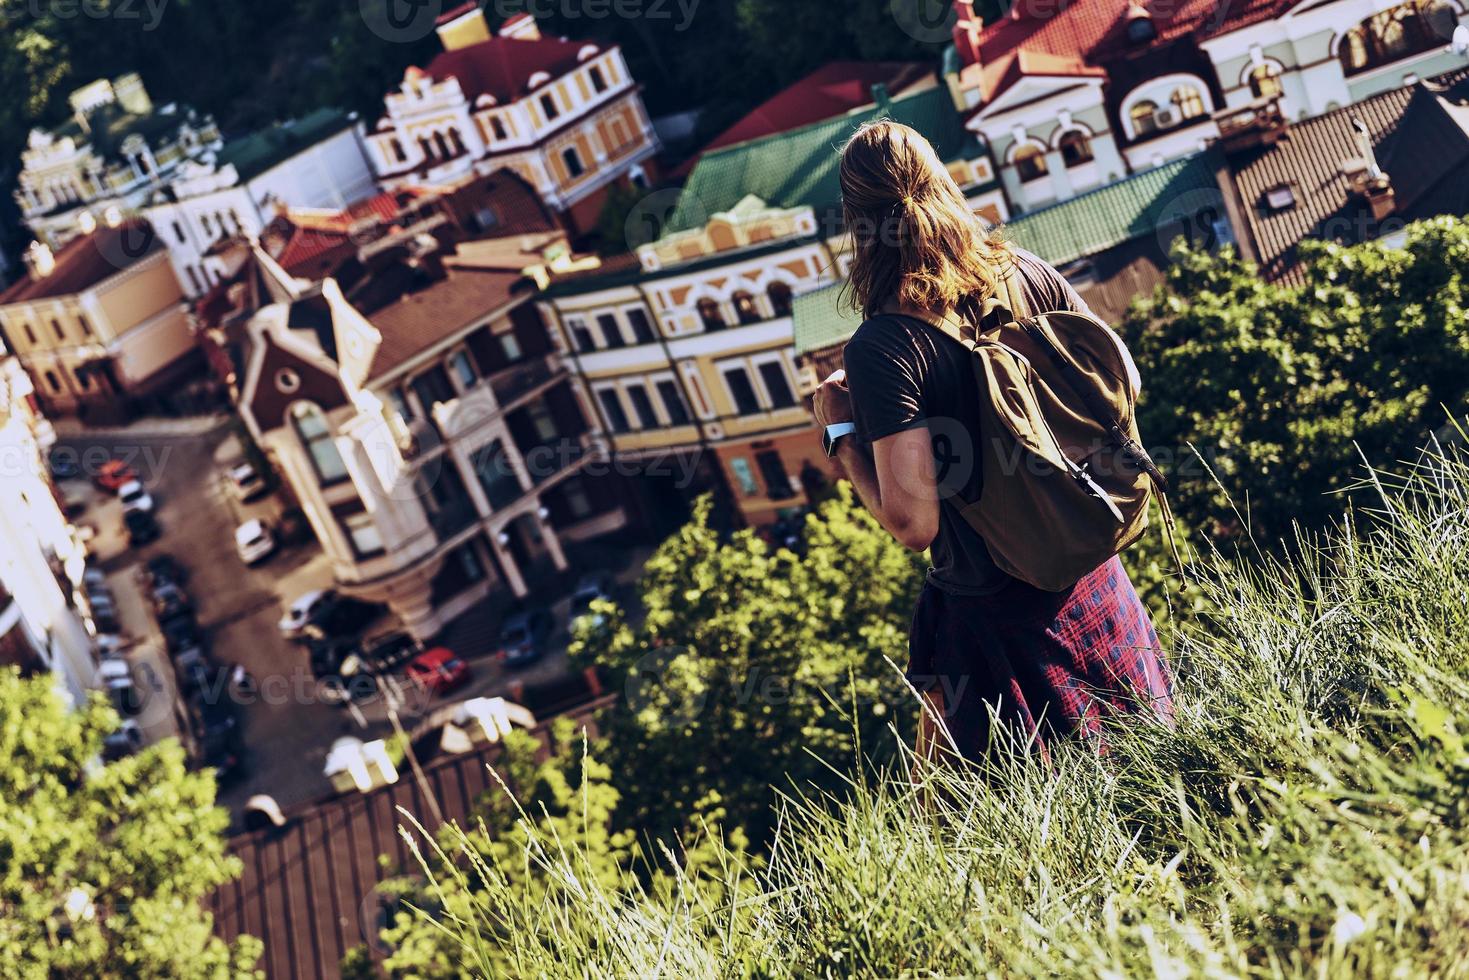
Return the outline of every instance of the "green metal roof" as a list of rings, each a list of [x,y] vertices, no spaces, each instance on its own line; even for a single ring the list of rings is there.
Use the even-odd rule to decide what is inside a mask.
[[[1012,219],[1005,227],[1006,238],[1057,266],[1140,237],[1156,233],[1159,228],[1213,200],[1217,207],[1222,195],[1215,178],[1217,159],[1210,150],[1136,174],[1120,181]]]
[[[840,206],[838,167],[840,149],[852,132],[862,123],[887,118],[913,127],[930,140],[943,161],[969,157],[978,153],[976,138],[966,130],[946,86],[940,85],[853,113],[704,154],[690,175],[664,233],[683,231],[703,226],[711,215],[728,210],[748,195],[755,195],[772,208],[813,207],[819,222]]]
[[[348,114],[334,109],[318,109],[299,119],[260,130],[241,138],[227,142],[218,154],[217,165],[221,167],[233,163],[242,180],[249,180],[308,148],[352,125],[352,121]]]
[[[850,308],[848,297],[843,296],[844,282],[839,281],[796,296],[793,301],[794,352],[797,356],[845,342],[862,322],[859,312]]]

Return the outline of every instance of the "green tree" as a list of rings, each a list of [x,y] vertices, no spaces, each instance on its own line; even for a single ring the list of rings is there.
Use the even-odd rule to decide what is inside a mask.
[[[215,805],[213,776],[186,770],[183,749],[172,739],[105,766],[99,760],[103,737],[119,723],[115,712],[98,698],[73,711],[52,688],[49,678],[23,679],[13,668],[0,669],[0,923],[0,974],[9,977],[218,977],[250,975],[261,948],[249,937],[228,944],[216,937],[200,901],[240,872],[238,861],[227,854],[223,837],[229,816]]]
[[[618,821],[656,840],[670,840],[685,828],[684,812],[692,802],[716,797],[728,813],[727,826],[745,829],[757,844],[768,838],[775,793],[831,785],[858,763],[857,755],[891,745],[885,733],[892,724],[908,727],[916,704],[885,657],[904,664],[910,607],[922,580],[921,561],[882,532],[845,485],[806,520],[804,555],[771,546],[748,530],[724,538],[711,524],[712,504],[701,500],[693,519],[665,542],[646,565],[641,587],[643,618],[639,623],[612,609],[603,628],[573,646],[573,656],[593,660],[608,670],[624,695],[606,717],[607,753],[623,797]]]
[[[1469,225],[1459,219],[1442,218],[1409,226],[1402,248],[1376,242],[1348,247],[1319,241],[1302,244],[1303,285],[1271,285],[1230,250],[1217,255],[1182,249],[1155,296],[1134,306],[1123,327],[1146,382],[1138,421],[1148,443],[1173,455],[1174,504],[1185,523],[1221,539],[1236,539],[1247,530],[1265,547],[1291,534],[1292,522],[1317,530],[1345,508],[1344,492],[1362,481],[1362,459],[1407,459],[1444,420],[1444,410],[1462,412],[1469,381]],[[1214,474],[1189,456],[1190,444],[1203,454]],[[1230,499],[1246,520],[1231,519]]]

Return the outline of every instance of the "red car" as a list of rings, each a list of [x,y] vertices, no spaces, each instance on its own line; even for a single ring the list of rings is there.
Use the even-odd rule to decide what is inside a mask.
[[[111,492],[116,493],[120,487],[132,481],[139,480],[136,472],[126,463],[120,460],[110,460],[101,466],[93,478],[94,484],[100,488]]]
[[[471,676],[470,667],[449,649],[442,647],[436,647],[416,656],[408,665],[406,671],[408,677],[425,690],[434,693],[444,693],[458,688],[467,683]]]

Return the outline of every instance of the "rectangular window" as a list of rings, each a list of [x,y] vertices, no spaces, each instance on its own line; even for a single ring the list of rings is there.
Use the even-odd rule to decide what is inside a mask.
[[[384,547],[380,533],[370,513],[363,511],[342,517],[341,523],[350,541],[354,551],[359,558],[370,556],[383,551]]]
[[[596,318],[604,336],[608,348],[620,348],[626,346],[626,341],[616,317],[611,314],[600,314]]]
[[[473,387],[479,379],[476,371],[466,351],[461,350],[454,353],[449,360],[450,368],[459,382],[462,389],[467,390]]]
[[[500,334],[498,340],[508,362],[512,363],[521,359],[523,351],[517,337],[512,333]]]
[[[574,179],[580,177],[585,171],[585,167],[575,147],[567,147],[562,152],[562,158],[570,177]]]
[[[584,320],[578,317],[567,316],[565,320],[566,327],[571,334],[577,350],[582,353],[589,353],[595,351],[596,347],[593,337]]]
[[[179,221],[175,220],[172,223],[172,228],[176,239],[178,243],[182,244],[185,240],[183,229]]]
[[[445,370],[441,367],[435,366],[412,380],[411,385],[425,411],[431,414],[434,405],[453,400],[457,394]]]
[[[545,93],[540,98],[539,103],[545,116],[548,121],[556,119],[559,115],[559,110],[551,93]]]
[[[592,85],[595,92],[600,93],[605,92],[607,88],[607,84],[599,66],[590,66],[589,73]]]
[[[522,494],[521,483],[506,454],[503,442],[496,440],[473,455],[472,464],[477,477],[492,507],[497,510],[509,506]]]
[[[559,436],[559,431],[550,410],[544,401],[538,400],[529,404],[525,410],[537,437],[543,444],[554,442]]]
[[[657,389],[661,400],[672,425],[684,425],[690,423],[690,414],[677,384],[671,380],[657,381]]]
[[[502,141],[508,139],[508,134],[503,121],[497,116],[491,116],[490,120],[492,131],[495,139]]]
[[[292,416],[297,433],[312,459],[321,483],[328,484],[346,479],[349,475],[325,417],[319,409],[307,403],[297,403],[292,409]]]
[[[51,325],[54,333],[58,341],[65,341],[66,336],[59,320],[60,319],[52,318]]]
[[[766,450],[756,454],[756,462],[767,488],[767,496],[773,500],[787,499],[796,495],[779,453],[774,450]]]
[[[574,519],[581,519],[591,515],[593,508],[591,498],[587,491],[582,478],[578,476],[565,481],[561,488],[561,496],[570,515]]]
[[[633,307],[624,311],[632,328],[637,343],[651,343],[655,341],[656,337],[647,313],[640,307]]]
[[[756,496],[759,492],[759,488],[756,482],[748,459],[742,457],[730,458],[730,469],[735,479],[736,485],[743,496]]]
[[[724,376],[734,401],[737,415],[747,415],[759,413],[761,408],[748,374],[744,368],[731,368],[724,371]]]
[[[778,408],[788,407],[795,404],[795,398],[783,365],[777,361],[760,364],[759,370],[768,393],[773,407]]]
[[[598,392],[598,396],[604,409],[609,424],[613,431],[619,433],[629,431],[630,427],[629,420],[616,389],[609,388]]]
[[[93,331],[87,318],[79,312],[77,315],[77,321],[81,330],[84,335],[89,337],[93,336]]]
[[[641,428],[649,429],[658,427],[659,423],[646,387],[643,383],[630,385],[625,389],[640,423]]]

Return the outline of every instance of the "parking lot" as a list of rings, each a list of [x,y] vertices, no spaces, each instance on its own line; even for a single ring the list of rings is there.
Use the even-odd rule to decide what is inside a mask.
[[[67,495],[84,499],[86,511],[75,519],[96,528],[92,549],[118,598],[136,677],[150,692],[139,720],[150,740],[173,734],[190,741],[176,701],[174,671],[148,606],[140,574],[146,559],[171,553],[188,571],[187,587],[212,660],[225,668],[242,667],[248,680],[218,692],[235,705],[243,762],[220,786],[220,800],[237,818],[244,803],[258,792],[270,795],[285,809],[329,792],[322,772],[331,743],[345,734],[371,740],[391,733],[387,704],[381,696],[348,708],[325,702],[305,647],[282,637],[278,623],[287,604],[298,594],[330,586],[330,569],[314,541],[279,549],[269,558],[247,567],[236,553],[235,527],[254,516],[273,522],[281,506],[272,496],[242,504],[230,491],[215,457],[230,435],[223,424],[194,433],[65,436],[60,445],[83,461],[119,458],[133,466],[153,499],[161,533],[156,542],[131,548],[122,527],[122,505],[109,493],[91,488],[84,478],[63,483]],[[495,604],[468,615],[448,631],[472,672],[468,682],[447,697],[430,696],[403,682],[394,684],[402,724],[407,728],[443,701],[506,693],[511,678],[530,683],[564,675],[568,598],[550,605],[553,627],[542,642],[546,655],[509,675],[490,655],[500,624]],[[374,626],[374,631],[392,626],[387,619]]]

